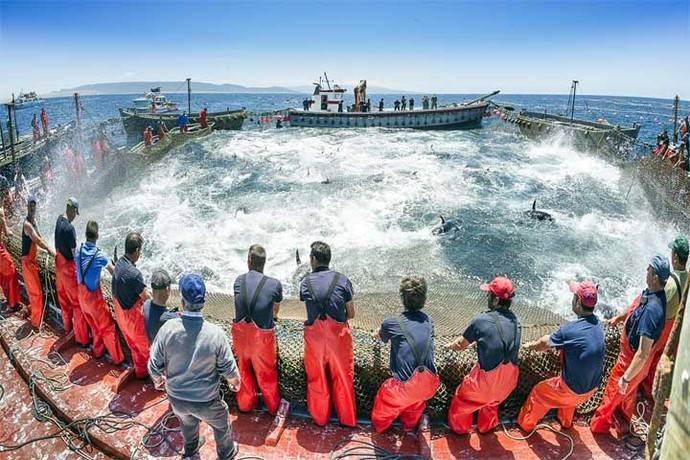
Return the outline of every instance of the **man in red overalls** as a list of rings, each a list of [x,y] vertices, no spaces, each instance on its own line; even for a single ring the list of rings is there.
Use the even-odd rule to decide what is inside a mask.
[[[43,107],[40,115],[43,132],[43,136],[46,140],[48,137],[49,133],[48,118],[47,113]]]
[[[590,281],[570,283],[570,289],[573,294],[572,309],[579,319],[563,325],[551,335],[545,335],[541,339],[525,344],[525,348],[532,351],[560,350],[562,366],[561,375],[541,381],[531,391],[520,412],[517,422],[524,431],[531,432],[544,415],[551,409],[558,408],[557,415],[563,428],[570,428],[577,406],[589,399],[601,382],[602,377],[605,349],[604,332],[600,321],[594,312],[598,297],[598,287]]]
[[[236,395],[238,407],[243,413],[256,409],[258,402],[257,394],[259,390],[269,414],[276,415],[280,404],[280,397],[278,385],[277,354],[274,322],[277,318],[282,297],[282,284],[277,280],[263,274],[267,254],[261,245],[252,245],[249,249],[247,263],[249,272],[238,277],[234,284],[235,322],[231,326],[232,345],[237,362],[241,379],[241,387]]]
[[[204,108],[200,111],[199,116],[199,121],[202,129],[203,128],[204,129],[208,127],[208,108]]]
[[[372,426],[379,434],[389,428],[396,418],[400,419],[404,431],[409,432],[416,428],[426,407],[426,401],[432,398],[436,392],[440,382],[434,362],[433,321],[421,310],[426,302],[427,285],[424,277],[410,276],[403,279],[400,286],[400,294],[405,311],[399,316],[385,320],[373,337],[391,343],[390,366],[393,377],[383,382],[376,395],[371,415]]]
[[[74,332],[75,341],[84,346],[88,345],[89,339],[89,332],[87,323],[83,316],[79,302],[78,295],[76,266],[74,260],[74,254],[76,247],[76,233],[72,223],[79,213],[79,205],[76,199],[72,197],[67,200],[65,213],[58,217],[55,228],[55,244],[56,248],[55,267],[55,278],[58,300],[61,309],[64,328],[66,334]]]
[[[478,411],[477,429],[481,433],[487,433],[499,424],[498,407],[510,394],[517,385],[519,372],[517,364],[521,333],[519,321],[510,308],[514,294],[512,282],[506,277],[496,277],[490,283],[481,285],[480,289],[486,292],[489,311],[476,316],[464,332],[462,336],[455,341],[446,345],[446,349],[461,351],[476,342],[477,346],[478,362],[458,387],[452,400],[448,415],[448,422],[451,430],[458,434],[466,434],[471,430],[473,413]]]
[[[30,195],[27,200],[28,208],[28,212],[22,228],[22,255],[21,264],[25,287],[29,298],[29,306],[31,313],[31,323],[34,328],[39,328],[43,319],[44,303],[42,286],[40,277],[37,256],[39,246],[55,258],[55,251],[50,248],[41,235],[39,231],[35,220],[36,214],[37,200],[34,195]]]
[[[350,280],[345,276],[328,268],[331,258],[331,248],[325,243],[317,241],[311,244],[310,263],[313,271],[305,277],[300,286],[300,300],[304,301],[307,312],[307,320],[304,327],[304,363],[307,380],[307,408],[315,423],[320,426],[327,425],[333,404],[341,425],[352,427],[356,426],[356,412],[354,386],[354,362],[352,336],[347,320],[354,318],[353,289]]]
[[[632,417],[636,401],[638,387],[648,373],[655,344],[659,339],[663,330],[666,311],[666,299],[664,287],[670,275],[670,265],[667,258],[657,254],[649,262],[646,279],[647,287],[633,302],[625,316],[624,326],[620,336],[620,351],[616,362],[611,372],[603,398],[590,423],[590,430],[595,433],[609,433],[614,421],[615,413],[618,408],[629,423]],[[620,315],[609,322],[616,325],[622,320]]]
[[[0,176],[0,286],[6,301],[7,308],[11,311],[18,311],[21,307],[20,293],[16,267],[11,256],[5,247],[4,242],[5,238],[13,234],[8,226],[6,219],[5,206],[8,201],[9,187],[7,180],[4,176]]]
[[[132,232],[127,235],[125,242],[125,255],[117,261],[112,278],[112,293],[117,323],[124,336],[126,342],[130,349],[135,374],[137,378],[143,379],[148,376],[147,368],[150,350],[145,328],[142,308],[145,301],[150,298],[141,273],[135,264],[139,260],[144,240],[139,233]]]

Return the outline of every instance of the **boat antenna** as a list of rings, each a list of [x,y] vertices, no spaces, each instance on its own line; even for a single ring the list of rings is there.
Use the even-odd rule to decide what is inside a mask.
[[[324,72],[324,74],[325,80],[329,90],[331,90],[331,88],[326,72]]]
[[[187,84],[187,90],[188,114],[191,115],[191,78],[187,78],[186,80]]]
[[[574,118],[575,103],[577,84],[578,86],[579,81],[577,80],[573,80],[572,83],[572,96],[571,115],[570,113],[571,122]]]
[[[673,121],[673,143],[676,144],[678,140],[678,119],[679,101],[679,97],[677,94],[674,99],[673,116],[674,116]]]

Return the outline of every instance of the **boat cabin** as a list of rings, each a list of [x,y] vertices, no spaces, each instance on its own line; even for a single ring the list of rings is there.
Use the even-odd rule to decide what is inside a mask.
[[[166,97],[161,93],[160,88],[153,88],[151,91],[140,97],[133,100],[135,111],[141,113],[165,113],[178,112],[179,108],[177,102],[168,101]]]
[[[320,79],[319,83],[314,84],[315,86],[313,94],[311,98],[310,111],[325,112],[335,112],[342,111],[343,97],[347,90],[335,84],[331,85],[330,81],[326,78],[325,83]]]

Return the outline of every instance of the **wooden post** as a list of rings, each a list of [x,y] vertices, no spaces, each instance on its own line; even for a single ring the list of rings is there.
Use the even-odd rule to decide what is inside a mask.
[[[677,94],[674,99],[674,103],[673,112],[674,116],[673,121],[673,142],[675,145],[678,141],[678,117],[679,101],[679,97]]]
[[[15,142],[19,142],[20,137],[19,134],[17,118],[16,111],[16,105],[15,100],[14,93],[12,93],[12,107],[14,124]]]
[[[10,146],[12,157],[12,163],[14,163],[16,159],[15,156],[15,141],[16,141],[15,137],[13,115],[13,108],[14,104],[9,102],[6,106],[8,113],[8,129],[10,141]]]
[[[81,128],[80,112],[80,108],[79,95],[76,91],[74,94],[75,111],[76,113],[76,118],[77,128]]]
[[[188,113],[187,111],[188,116],[191,116],[191,78],[188,78],[186,79],[187,85]]]

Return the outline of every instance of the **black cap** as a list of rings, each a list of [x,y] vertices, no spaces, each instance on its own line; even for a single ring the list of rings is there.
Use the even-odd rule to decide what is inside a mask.
[[[151,279],[151,288],[154,290],[158,290],[165,289],[170,286],[172,281],[170,276],[167,271],[162,269],[158,269],[153,272]]]

